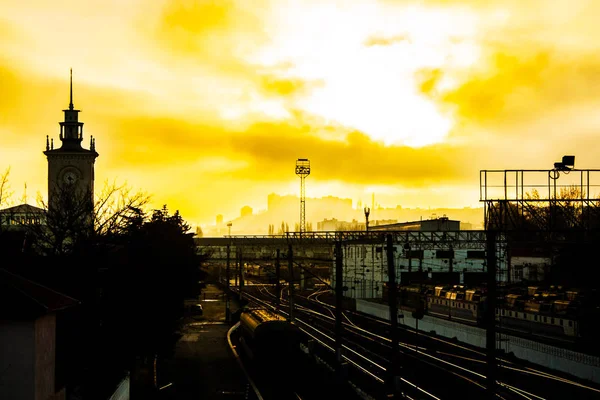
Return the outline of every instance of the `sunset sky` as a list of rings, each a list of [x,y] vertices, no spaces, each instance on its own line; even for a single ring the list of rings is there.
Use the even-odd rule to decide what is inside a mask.
[[[31,204],[38,190],[46,196],[47,161],[43,153],[47,134],[57,142],[62,111],[68,105],[69,68],[73,68],[74,103],[84,124],[84,145],[88,147],[90,134],[96,138],[96,190],[107,180],[123,182],[152,194],[154,208],[166,203],[193,224],[213,222],[216,214],[223,214],[226,220],[238,216],[242,205],[264,210],[268,193],[298,194],[300,181],[293,173],[296,158],[310,158],[313,172],[307,180],[307,197],[331,195],[369,202],[373,192],[383,206],[424,207],[479,206],[479,169],[549,168],[565,154],[576,154],[576,168],[600,168],[600,23],[600,2],[591,0],[472,0],[468,1],[284,0],[102,0],[0,0],[0,171],[11,168],[10,181],[17,203],[26,181]]]

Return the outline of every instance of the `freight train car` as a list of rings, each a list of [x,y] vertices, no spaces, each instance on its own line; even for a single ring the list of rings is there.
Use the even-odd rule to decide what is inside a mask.
[[[463,286],[455,285],[453,287],[437,286],[433,294],[427,297],[427,313],[433,315],[476,325],[481,324],[485,313],[485,297],[480,289],[468,289]]]
[[[498,300],[498,306],[495,311],[495,318],[500,327],[535,335],[562,340],[573,340],[581,338],[582,333],[597,332],[589,328],[582,329],[588,316],[588,307],[582,307],[581,295],[577,296],[574,291],[564,291],[559,287],[544,289],[534,286],[501,294]],[[420,306],[424,314],[483,327],[486,307],[486,295],[485,288],[467,288],[461,285],[430,286],[426,285],[398,286],[398,305],[404,309],[414,311]]]
[[[501,327],[519,331],[525,333],[557,339],[573,339],[580,336],[579,327],[579,321],[574,317],[564,316],[553,313],[551,310],[553,306],[552,304],[542,304],[545,310],[542,312],[537,311],[533,308],[522,311],[517,311],[512,309],[500,308],[496,308],[496,319]]]

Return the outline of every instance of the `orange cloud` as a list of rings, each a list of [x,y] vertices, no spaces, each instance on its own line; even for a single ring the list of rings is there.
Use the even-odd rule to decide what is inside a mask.
[[[397,35],[392,37],[372,36],[370,37],[364,42],[365,46],[387,46],[402,42],[411,42],[409,35]]]
[[[263,199],[266,193],[287,187],[295,179],[292,166],[298,157],[308,157],[315,167],[310,179],[319,185],[338,187],[337,196],[375,184],[393,190],[409,187],[421,192],[424,205],[433,191],[442,186],[477,187],[478,169],[548,165],[573,148],[579,160],[594,160],[600,144],[595,135],[600,126],[595,119],[600,72],[594,8],[575,7],[569,2],[557,0],[556,7],[540,7],[544,2],[490,1],[419,1],[417,7],[407,7],[408,2],[359,2],[342,10],[316,2],[296,3],[293,14],[278,2],[164,0],[120,6],[117,0],[96,7],[80,1],[51,6],[40,0],[34,10],[8,2],[0,22],[0,164],[11,165],[16,188],[24,181],[45,191],[46,168],[42,152],[47,134],[58,140],[58,122],[68,101],[68,68],[75,62],[75,105],[82,110],[86,145],[92,133],[97,139],[99,180],[125,177],[133,185],[153,192],[158,200],[192,214],[213,213],[225,205],[235,210],[241,198]],[[418,148],[384,144],[369,137],[405,139],[412,134],[418,138],[437,132],[428,143],[443,142]],[[73,21],[57,32],[55,18]],[[407,24],[399,32],[396,18],[405,18]],[[71,37],[78,45],[64,47],[65,37]],[[437,125],[428,123],[443,115],[445,119]],[[339,25],[331,31],[332,19]]]
[[[208,68],[220,73],[226,73],[244,77],[254,74],[252,70],[243,59],[248,53],[265,42],[267,38],[260,16],[256,14],[257,10],[264,10],[268,4],[265,0],[254,0],[251,7],[242,2],[233,0],[216,1],[169,0],[149,22],[145,20],[140,24],[149,34],[150,42],[154,42],[164,54],[184,58],[186,62]]]
[[[473,182],[477,175],[477,164],[467,168],[463,160],[477,160],[476,154],[484,154],[485,146],[472,143],[459,145],[441,144],[416,148],[405,146],[386,146],[369,138],[366,134],[350,130],[297,110],[292,110],[292,119],[280,121],[263,119],[240,129],[233,129],[213,118],[202,123],[155,110],[152,114],[145,110],[149,105],[143,93],[80,84],[75,91],[75,105],[83,110],[80,118],[85,124],[84,132],[86,143],[92,133],[96,138],[103,175],[111,179],[110,172],[126,171],[143,174],[162,169],[196,170],[203,159],[212,160],[219,157],[214,170],[202,172],[207,179],[221,178],[270,182],[287,182],[290,178],[289,165],[300,157],[309,157],[317,169],[314,178],[323,181],[338,181],[350,184],[378,184],[407,185],[422,187],[451,182]],[[68,103],[67,82],[43,78],[35,74],[22,74],[8,66],[2,70],[3,86],[11,91],[9,96],[0,98],[2,107],[13,105],[15,112],[6,114],[0,125],[14,132],[15,137],[27,138],[21,151],[29,153],[43,165],[44,159],[35,149],[43,150],[46,133],[58,143],[58,122],[62,117],[61,111]],[[289,84],[273,80],[268,82],[273,92],[293,93],[307,87],[304,83],[292,80]],[[176,190],[177,185],[187,185],[187,179],[169,181],[170,190]],[[35,109],[38,118],[25,118]]]
[[[436,68],[432,69],[428,68],[417,71],[415,78],[417,82],[420,92],[426,95],[431,96],[439,83],[443,73],[440,68]]]
[[[268,94],[272,94],[285,97],[306,92],[309,88],[315,86],[309,84],[304,80],[296,78],[283,79],[271,75],[261,76],[260,82],[261,88]]]
[[[443,74],[440,70],[421,70],[418,78],[419,88],[422,93],[435,99],[442,105],[452,105],[463,120],[488,125],[511,125],[534,119],[563,107],[596,100],[600,82],[600,57],[594,54],[569,54],[540,50],[531,54],[511,53],[507,51],[497,51],[490,56],[490,67],[479,72],[467,75],[461,83],[452,89],[437,90]]]

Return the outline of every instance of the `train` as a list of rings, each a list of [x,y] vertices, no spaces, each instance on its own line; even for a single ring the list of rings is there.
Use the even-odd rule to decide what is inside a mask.
[[[295,357],[300,348],[301,338],[301,334],[298,327],[283,317],[270,310],[263,308],[245,308],[240,315],[240,343],[245,353],[249,358],[262,363],[269,362],[274,357],[280,357],[286,355]]]
[[[245,308],[240,315],[239,344],[240,356],[245,358],[244,363],[248,362],[248,370],[255,374],[253,378],[265,399],[279,399],[284,400],[301,398],[297,393],[310,398],[335,398],[340,394],[336,392],[337,386],[332,384],[332,375],[327,371],[323,371],[308,354],[309,344],[306,337],[297,325],[268,309],[260,308]],[[354,398],[346,395],[342,398]]]
[[[498,326],[508,330],[545,337],[552,339],[573,341],[586,337],[591,337],[596,331],[592,329],[593,320],[599,316],[597,297],[594,292],[578,290],[568,290],[555,286],[545,287],[531,286],[498,290],[497,304],[495,315]],[[439,285],[423,284],[398,286],[398,305],[402,308],[414,311],[418,310],[423,314],[447,319],[483,327],[485,322],[487,291],[485,287],[476,287],[470,288],[463,285]],[[387,298],[387,287],[384,287],[384,299]]]

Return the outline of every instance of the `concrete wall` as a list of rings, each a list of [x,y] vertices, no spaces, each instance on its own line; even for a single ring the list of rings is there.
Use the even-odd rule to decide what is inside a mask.
[[[497,338],[501,339],[500,347],[507,352],[511,352],[518,358],[555,370],[568,373],[580,378],[589,380],[596,383],[600,383],[600,357],[592,356],[576,352],[505,334],[497,334]],[[456,337],[459,341],[478,347],[485,348],[486,342],[485,329],[425,315],[418,323],[419,331],[430,332],[434,331],[438,335],[450,338]],[[384,319],[389,320],[389,307],[383,304],[357,299],[356,304],[357,311]],[[399,311],[403,316],[398,322],[412,328],[416,327],[416,321],[412,316],[410,311]]]
[[[108,400],[129,400],[129,396],[130,386],[129,376],[127,376],[127,377],[123,379],[117,387],[115,391]]]
[[[53,313],[39,318],[35,322],[35,400],[46,400],[55,393],[55,366],[56,336],[56,317]]]
[[[33,400],[35,397],[35,376],[34,351],[35,347],[34,342],[34,323],[31,321],[0,321],[0,399],[14,399]]]

